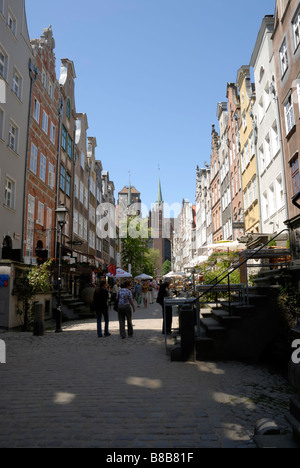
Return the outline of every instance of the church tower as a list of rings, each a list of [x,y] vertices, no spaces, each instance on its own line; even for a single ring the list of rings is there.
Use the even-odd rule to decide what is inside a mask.
[[[170,237],[173,230],[174,221],[169,219],[165,219],[164,214],[164,204],[162,192],[161,181],[159,176],[157,197],[156,202],[152,206],[151,210],[149,214],[149,221],[152,235],[151,233],[150,247],[160,251],[160,255],[158,268],[157,275],[161,277],[162,271],[162,265],[168,258],[171,262],[171,244]],[[171,222],[170,226],[167,224]]]

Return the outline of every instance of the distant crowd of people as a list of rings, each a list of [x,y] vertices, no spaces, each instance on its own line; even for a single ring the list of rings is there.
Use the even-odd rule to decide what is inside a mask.
[[[164,281],[154,279],[152,280],[145,280],[132,282],[128,280],[122,284],[117,280],[112,287],[105,280],[101,280],[99,285],[94,292],[93,301],[93,309],[95,310],[97,318],[97,333],[99,338],[104,336],[107,337],[111,335],[109,331],[109,310],[113,304],[114,309],[118,314],[120,337],[126,339],[126,321],[127,323],[127,333],[128,337],[133,337],[132,313],[143,304],[144,308],[148,308],[148,304],[154,304],[155,301],[161,305],[163,313],[164,299],[169,296],[169,291],[170,279],[165,279]],[[163,320],[162,333],[171,334],[172,322],[172,307],[169,306],[165,308],[166,322],[163,315]],[[104,334],[102,331],[102,321],[104,321]]]

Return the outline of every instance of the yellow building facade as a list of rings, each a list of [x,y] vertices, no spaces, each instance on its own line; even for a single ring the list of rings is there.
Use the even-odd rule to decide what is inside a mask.
[[[257,129],[252,110],[255,99],[255,89],[251,82],[250,71],[250,66],[242,66],[239,70],[237,76],[237,84],[240,94],[240,99],[241,113],[239,135],[240,133],[240,164],[242,185],[245,229],[245,233],[256,233],[261,231],[260,226],[260,216],[259,197],[256,152],[256,141]]]

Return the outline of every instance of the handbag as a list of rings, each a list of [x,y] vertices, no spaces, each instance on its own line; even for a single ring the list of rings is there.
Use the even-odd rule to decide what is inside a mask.
[[[116,298],[114,302],[113,308],[117,313],[118,311],[118,306],[119,304],[117,299]]]

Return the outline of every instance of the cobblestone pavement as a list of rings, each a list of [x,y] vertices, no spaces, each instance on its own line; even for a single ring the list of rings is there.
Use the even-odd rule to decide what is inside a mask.
[[[120,339],[116,312],[111,310],[110,337],[97,338],[95,320],[64,324],[64,332],[56,335],[53,330],[48,330],[43,337],[33,337],[32,333],[5,332],[0,334],[0,338],[6,342],[7,363],[0,365],[0,447],[65,447],[134,448],[251,448],[256,446],[252,440],[255,423],[262,418],[269,417],[275,420],[284,430],[288,430],[284,416],[288,409],[291,389],[284,378],[261,367],[233,362],[197,362],[193,363],[171,362],[165,351],[165,342],[161,330],[161,309],[156,303],[146,308],[138,308],[134,318],[134,334],[133,338]]]

